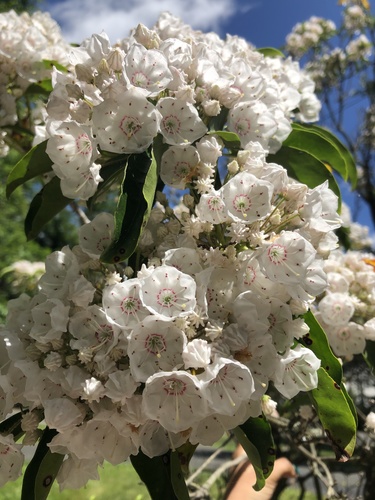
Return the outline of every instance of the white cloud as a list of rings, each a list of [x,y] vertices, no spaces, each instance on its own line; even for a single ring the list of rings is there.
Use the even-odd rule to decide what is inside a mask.
[[[47,4],[46,9],[61,26],[65,38],[70,42],[80,42],[86,37],[94,33],[99,33],[104,30],[113,42],[128,35],[130,29],[135,27],[141,22],[150,28],[154,25],[161,12],[168,11],[174,15],[181,18],[195,29],[212,30],[219,32],[221,23],[243,8],[243,3],[240,7],[237,0],[109,0],[105,1],[81,0],[60,0],[62,1]]]

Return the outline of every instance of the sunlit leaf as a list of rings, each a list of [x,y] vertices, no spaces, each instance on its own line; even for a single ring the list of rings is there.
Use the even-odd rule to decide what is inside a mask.
[[[173,490],[176,496],[180,500],[189,500],[190,497],[181,467],[181,464],[179,454],[177,451],[172,451],[170,455],[171,464],[170,469],[171,479]]]
[[[226,148],[230,149],[231,150],[236,150],[240,148],[241,146],[240,140],[237,134],[233,132],[227,131],[223,131],[221,130],[217,131],[211,130],[213,131],[208,132],[208,135],[215,135],[219,137],[223,142]]]
[[[243,424],[236,428],[232,431],[237,439],[244,449],[253,467],[256,474],[256,482],[253,488],[258,491],[265,485],[265,479],[272,473],[276,452],[271,429],[269,424],[265,418],[262,416],[255,418],[250,418]]]
[[[366,343],[366,347],[363,355],[366,362],[370,368],[373,375],[375,375],[375,341],[367,340]]]
[[[115,221],[115,225],[114,234],[112,242],[100,257],[103,262],[119,262],[125,260],[132,255],[136,248],[140,237],[149,217],[153,203],[157,186],[157,163],[153,155],[151,157],[146,153],[143,154],[129,155],[117,207],[114,215]]]
[[[339,206],[341,206],[341,196],[339,187],[332,173],[325,167],[324,163],[309,153],[287,146],[282,146],[276,154],[268,155],[267,160],[269,162],[273,162],[282,165],[287,171],[289,176],[305,184],[310,188],[314,188],[328,180],[329,186],[334,193],[339,197]]]
[[[47,141],[44,141],[31,149],[14,167],[10,173],[7,180],[6,193],[8,198],[16,188],[31,179],[51,171],[53,162],[46,153],[46,149]]]
[[[51,453],[48,444],[58,432],[47,427],[44,431],[32,459],[26,469],[23,480],[21,500],[45,500],[48,496],[50,490],[64,459],[64,455],[56,453]]]
[[[356,441],[356,430],[357,424],[347,400],[346,396],[341,389],[340,385],[331,378],[329,374],[321,367],[318,371],[318,387],[310,392],[311,397],[321,423],[335,453],[337,461],[346,462],[353,454]]]
[[[48,222],[57,214],[67,206],[72,200],[64,196],[61,191],[59,178],[55,177],[47,183],[37,195],[33,199],[30,205],[25,221],[25,233],[28,240],[30,240],[36,237],[45,225]]]
[[[274,58],[277,57],[285,57],[283,53],[279,50],[275,48],[271,47],[265,47],[256,49],[257,51],[262,54],[266,57]]]

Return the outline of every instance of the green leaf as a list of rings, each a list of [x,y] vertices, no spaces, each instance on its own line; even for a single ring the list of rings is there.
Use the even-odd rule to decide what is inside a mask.
[[[236,149],[234,150],[240,149],[241,145],[240,140],[237,134],[233,132],[220,130],[218,131],[211,130],[208,134],[209,135],[215,135],[221,138],[224,143],[225,147],[231,150]]]
[[[37,83],[34,83],[28,86],[24,94],[26,96],[37,96],[41,95],[43,96],[50,97],[49,96],[53,89],[51,79],[47,79],[41,81]]]
[[[366,340],[366,347],[363,355],[366,362],[370,368],[373,375],[375,375],[375,341]]]
[[[0,423],[0,435],[7,435],[12,434],[15,441],[21,438],[26,432],[22,430],[21,425],[22,419],[24,415],[24,411],[20,411],[11,416]]]
[[[51,69],[54,67],[56,67],[56,69],[62,72],[68,72],[68,68],[63,65],[57,61],[55,60],[51,60],[43,59],[42,62],[45,68],[47,69]]]
[[[181,469],[184,475],[187,476],[189,472],[189,467],[190,461],[193,456],[198,444],[192,444],[188,441],[185,443],[177,449],[178,454],[180,463],[181,465]]]
[[[271,47],[265,47],[256,49],[257,51],[262,54],[266,57],[270,57],[273,58],[278,57],[282,57],[284,58],[285,56],[281,51],[275,48]]]
[[[253,488],[258,492],[265,484],[265,480],[272,472],[275,459],[275,455],[276,451],[272,435],[271,427],[265,418],[262,416],[255,418],[250,418],[243,424],[232,430],[235,436],[244,449],[256,473],[256,482]]]
[[[51,171],[53,162],[46,153],[46,149],[47,141],[44,141],[31,149],[14,167],[8,176],[6,190],[6,196],[9,197],[16,188],[31,179]]]
[[[285,167],[289,176],[307,185],[308,187],[313,188],[323,183],[328,180],[330,189],[339,197],[339,206],[341,206],[341,197],[340,190],[333,175],[322,162],[309,153],[287,146],[282,146],[276,154],[268,155],[267,161],[279,164]]]
[[[354,189],[357,179],[357,173],[355,164],[352,156],[348,150],[339,140],[336,136],[326,129],[315,125],[311,125],[294,123],[292,126],[292,131],[288,137],[284,142],[283,145],[299,150],[307,152],[340,174],[345,181],[350,180]]]
[[[141,480],[144,482],[151,496],[152,500],[179,500],[173,488],[171,477],[171,451],[161,456],[150,458],[140,451],[139,451],[137,455],[131,455],[130,459]]]
[[[115,181],[119,179],[122,171],[123,171],[127,164],[127,155],[118,155],[114,158],[112,158],[103,163],[100,171],[100,175],[103,181],[98,184],[98,187],[94,195],[88,200],[87,205],[90,211],[93,207],[96,202],[104,193],[108,191]]]
[[[142,232],[148,220],[154,200],[157,184],[158,177],[157,172],[157,163],[153,154],[151,159],[147,153],[129,156],[122,185],[118,203],[114,216],[115,220],[115,225],[113,241],[100,257],[103,262],[119,262],[124,260],[131,256],[135,251]]]
[[[318,387],[310,392],[311,397],[324,430],[333,448],[336,455],[336,459],[341,462],[347,461],[353,455],[356,439],[356,430],[357,424],[345,395],[338,384],[334,381],[326,371],[321,367],[318,371]]]
[[[170,457],[171,461],[170,470],[171,475],[171,479],[173,490],[176,496],[180,500],[189,500],[190,498],[187,486],[185,482],[183,473],[181,468],[181,464],[179,454],[177,451],[172,451]]]
[[[299,341],[304,346],[309,348],[321,361],[321,365],[325,370],[337,384],[341,385],[342,379],[342,368],[341,364],[332,351],[327,338],[326,334],[312,312],[313,311],[308,311],[304,316],[304,320],[310,329],[309,333],[302,337]]]
[[[21,500],[44,500],[47,498],[53,483],[64,459],[64,455],[52,453],[47,445],[58,432],[47,427],[44,431],[33,457],[26,469],[24,476],[22,488]]]
[[[33,199],[30,205],[25,221],[25,232],[28,240],[35,238],[48,221],[52,219],[55,215],[65,208],[72,200],[63,196],[60,186],[60,180],[58,177],[54,177],[51,181],[47,183],[37,195]]]

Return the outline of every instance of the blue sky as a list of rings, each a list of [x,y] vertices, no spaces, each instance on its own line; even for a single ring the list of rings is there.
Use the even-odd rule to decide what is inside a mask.
[[[58,21],[67,40],[71,42],[79,42],[84,38],[96,32],[106,31],[113,42],[128,35],[129,29],[135,27],[140,21],[150,28],[157,19],[160,12],[167,10],[180,17],[195,28],[206,31],[213,30],[223,37],[226,33],[243,37],[258,47],[271,46],[282,47],[288,34],[296,23],[306,20],[313,15],[331,19],[339,25],[342,12],[337,0],[140,0],[42,0],[42,8],[49,11],[54,19]],[[358,222],[371,227],[371,233],[375,232],[366,204],[361,203],[356,215]],[[357,207],[356,202],[358,195],[350,192],[348,187],[342,186],[344,200],[353,208]]]

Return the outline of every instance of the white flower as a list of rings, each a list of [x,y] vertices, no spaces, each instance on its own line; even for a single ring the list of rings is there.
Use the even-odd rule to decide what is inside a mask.
[[[142,403],[144,412],[150,419],[159,421],[164,428],[172,432],[179,432],[187,429],[207,414],[207,404],[205,395],[203,391],[203,384],[194,376],[187,372],[177,371],[171,372],[163,372],[155,374],[148,379],[144,390]]]
[[[328,325],[339,326],[343,326],[347,325],[354,313],[355,309],[353,301],[349,295],[344,293],[336,293],[328,293],[319,303],[319,312],[321,313],[323,321]]]
[[[79,489],[85,487],[89,480],[99,480],[98,466],[99,464],[97,458],[79,460],[73,455],[69,455],[67,459],[62,464],[59,470],[56,478],[61,492],[65,489]]]
[[[157,50],[150,49],[148,50],[142,45],[134,43],[126,54],[125,61],[125,72],[131,84],[138,88],[147,96],[153,97],[157,95],[166,88],[173,78],[171,71],[169,70],[167,61],[163,53]]]
[[[16,444],[12,435],[11,434],[7,436],[0,435],[0,454],[1,458],[0,463],[0,488],[9,481],[14,481],[21,475],[22,471],[22,466],[24,462],[24,456],[21,450],[22,445]]]
[[[109,320],[126,329],[130,329],[144,319],[149,313],[142,303],[139,293],[140,291],[140,280],[136,279],[131,279],[124,282],[115,284],[104,288],[102,303],[106,314]]]
[[[224,185],[222,189],[222,196],[228,215],[235,221],[241,221],[250,224],[256,221],[264,219],[271,211],[271,200],[273,192],[273,187],[269,182],[261,180],[248,172],[241,172],[235,176]]]
[[[292,398],[301,391],[309,391],[317,387],[318,381],[318,376],[317,372],[321,363],[312,351],[299,345],[294,348],[289,350],[281,357],[274,376],[274,384],[276,388],[281,394],[287,398]]]
[[[93,111],[93,121],[94,129],[98,137],[99,143],[102,149],[117,153],[138,153],[146,150],[153,140],[159,130],[160,114],[139,89],[132,87],[122,94],[117,100],[111,99],[107,99],[101,104],[95,107]]]
[[[375,431],[375,414],[374,412],[370,412],[366,417],[365,424],[366,429],[374,433]]]
[[[209,366],[207,372],[208,382],[206,388],[206,392],[209,404],[213,411],[216,413],[227,415],[233,415],[239,408],[242,402],[250,399],[254,390],[254,383],[252,375],[248,367],[236,361],[220,357],[214,360],[213,364]]]
[[[214,191],[212,188],[208,193],[202,194],[198,203],[195,208],[196,213],[198,217],[201,221],[208,222],[215,224],[219,224],[228,220],[229,218],[226,212],[226,208],[225,203],[222,196],[222,191]]]
[[[163,136],[167,144],[178,146],[183,146],[191,143],[201,138],[207,131],[207,127],[200,118],[195,107],[189,103],[171,97],[167,97],[159,100],[157,107],[162,116],[160,127]]]
[[[55,398],[44,401],[44,413],[46,425],[62,433],[71,427],[78,426],[83,422],[85,415],[79,407],[72,401],[67,398]]]
[[[179,189],[185,189],[186,183],[191,182],[192,177],[196,175],[196,170],[199,160],[199,155],[196,148],[192,146],[170,146],[163,155],[161,161],[161,165],[160,176],[164,183],[172,187]]]
[[[196,291],[196,283],[190,276],[179,271],[173,267],[164,265],[157,268],[147,277],[142,280],[140,292],[140,298],[143,304],[149,311],[166,319],[171,319],[176,317],[189,315],[194,310],[196,303],[195,293]]]
[[[183,363],[182,352],[186,346],[186,338],[183,332],[174,325],[169,322],[168,323],[150,315],[144,319],[141,323],[134,327],[128,338],[128,352],[130,368],[132,374],[135,380],[141,382],[146,382],[149,377],[160,370],[169,371]]]
[[[193,339],[192,341],[188,342],[184,349],[182,353],[182,358],[186,369],[187,368],[196,368],[194,369],[203,368],[207,368],[211,361],[211,347],[209,343],[205,340],[201,339]]]
[[[90,222],[81,226],[78,231],[79,241],[81,248],[89,255],[94,258],[99,258],[102,252],[108,247],[111,242],[114,228],[114,219],[113,215],[105,212],[99,214]]]

